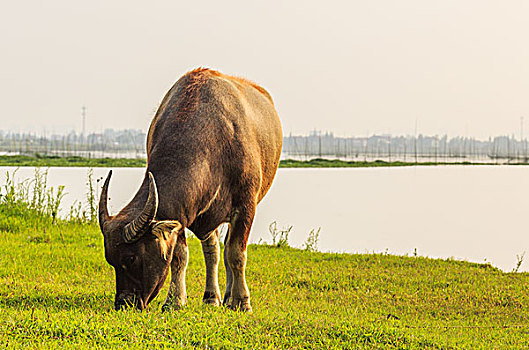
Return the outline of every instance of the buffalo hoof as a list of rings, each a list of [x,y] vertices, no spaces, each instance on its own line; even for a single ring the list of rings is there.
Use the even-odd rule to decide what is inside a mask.
[[[164,303],[161,309],[163,311],[161,312],[165,312],[176,311],[185,308],[186,304],[184,303]]]
[[[208,305],[219,306],[220,306],[221,303],[220,296],[213,292],[207,291],[205,291],[203,298],[203,303]]]
[[[226,292],[225,294],[222,302],[223,306],[228,306],[228,305],[230,302],[231,296],[231,292]]]
[[[227,303],[227,307],[235,311],[238,311],[250,313],[252,312],[252,309],[250,304],[249,297],[244,297],[246,298],[231,298],[228,304]]]

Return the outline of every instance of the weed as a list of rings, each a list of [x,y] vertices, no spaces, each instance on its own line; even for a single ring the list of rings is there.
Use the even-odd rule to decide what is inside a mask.
[[[517,261],[514,270],[513,268],[513,272],[518,272],[523,262],[525,255],[525,251],[521,254],[516,256]]]
[[[62,221],[82,224],[97,221],[97,210],[91,171],[88,175],[87,188],[87,204],[89,215],[82,208],[82,203],[76,201],[71,207],[68,215],[64,218],[60,218],[60,208],[65,195],[65,188],[62,184],[55,188],[48,186],[48,171],[36,167],[33,178],[17,182],[16,177],[17,169],[11,173],[7,171],[5,183],[0,188],[0,230],[8,232],[18,232],[27,227],[37,231],[42,230],[51,225],[57,225]]]
[[[52,223],[56,225],[58,219],[60,204],[65,195],[64,191],[65,187],[64,185],[59,185],[57,189],[56,193],[54,193],[54,189],[52,186],[46,194],[47,198],[46,207],[46,213],[52,217]]]
[[[31,208],[38,212],[44,212],[46,207],[47,187],[47,183],[48,169],[43,171],[39,168],[35,168],[34,177],[32,181],[33,185],[32,192],[32,198],[30,204]]]
[[[286,228],[282,229],[278,229],[277,226],[277,222],[275,221],[269,225],[269,231],[272,237],[272,245],[278,247],[287,247],[289,246],[288,241],[288,237],[293,227],[294,226],[290,226]]]
[[[308,237],[305,243],[304,244],[304,249],[308,251],[313,252],[317,251],[318,246],[318,242],[321,229],[321,227],[320,227],[316,230],[317,229],[312,229],[309,233]]]
[[[55,224],[57,219],[57,213],[63,194],[64,187],[60,187],[57,192],[47,187],[47,171],[42,171],[39,169],[35,169],[34,179],[16,182],[16,169],[13,173],[6,172],[6,181],[2,188],[2,195],[0,198],[0,212],[3,216],[0,227],[7,232],[17,232],[27,228],[32,228],[37,230],[51,224]]]
[[[85,212],[82,208],[82,203],[76,200],[70,207],[69,213],[66,218],[68,221],[76,223],[82,223],[87,221],[86,210]]]
[[[97,220],[97,212],[96,199],[95,190],[96,186],[94,186],[93,179],[93,169],[89,167],[87,175],[87,190],[86,197],[90,222],[96,222]]]

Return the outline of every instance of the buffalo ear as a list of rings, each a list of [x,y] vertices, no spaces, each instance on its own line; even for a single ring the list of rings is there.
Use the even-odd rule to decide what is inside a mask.
[[[164,221],[156,221],[152,223],[152,234],[153,234],[159,238],[165,240],[169,239],[170,236],[173,231],[179,231],[182,227],[181,223],[179,221],[173,220],[166,220]]]
[[[177,234],[183,228],[181,223],[177,221],[171,220],[166,220],[164,221],[156,221],[152,223],[152,234],[158,238],[162,256],[164,260],[167,260],[167,256],[168,246],[170,240],[173,233]]]

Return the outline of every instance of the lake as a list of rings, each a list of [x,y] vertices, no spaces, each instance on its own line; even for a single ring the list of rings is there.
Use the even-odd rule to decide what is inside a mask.
[[[279,229],[293,225],[288,242],[295,247],[302,247],[311,229],[321,228],[318,246],[319,251],[361,253],[374,252],[413,256],[415,251],[421,256],[461,259],[476,262],[489,262],[505,271],[510,271],[516,266],[517,256],[529,250],[529,185],[529,166],[445,166],[417,167],[310,169],[280,169],[271,189],[259,206],[250,237],[250,242],[271,241],[269,226],[275,220]],[[145,169],[133,168],[115,168],[111,184],[109,206],[111,213],[115,213],[132,198],[140,184]],[[65,185],[67,194],[62,208],[67,210],[75,199],[84,201],[86,196],[87,168],[49,168],[48,184],[52,186]],[[20,180],[32,177],[35,168],[19,168],[16,177]],[[94,178],[104,177],[110,169],[94,168]],[[0,167],[0,182],[4,183],[6,171],[13,171],[15,167]],[[524,261],[519,271],[529,271],[529,263]]]

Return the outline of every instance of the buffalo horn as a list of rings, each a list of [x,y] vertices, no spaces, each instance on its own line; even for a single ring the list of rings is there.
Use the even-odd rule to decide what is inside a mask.
[[[144,208],[137,218],[125,226],[123,236],[125,243],[132,243],[140,239],[146,231],[154,219],[156,215],[158,204],[158,197],[156,185],[154,178],[151,172],[148,173],[149,179],[149,192],[147,200]]]
[[[103,185],[99,203],[99,222],[102,232],[104,232],[103,229],[104,224],[108,221],[109,217],[108,208],[107,209],[108,193],[108,188],[110,179],[112,175],[112,171],[111,169]]]

